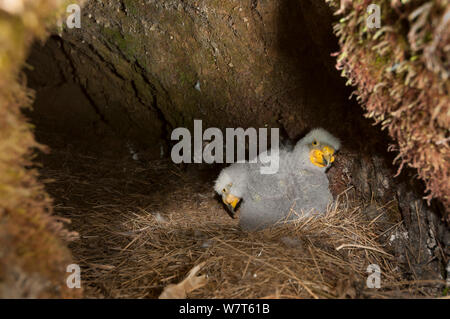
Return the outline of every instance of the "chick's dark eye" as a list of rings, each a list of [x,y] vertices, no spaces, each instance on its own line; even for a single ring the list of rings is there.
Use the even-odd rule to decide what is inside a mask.
[[[319,143],[318,142],[314,140],[312,143],[313,146],[315,146]]]
[[[222,191],[223,192],[225,193],[226,191],[225,187]]]

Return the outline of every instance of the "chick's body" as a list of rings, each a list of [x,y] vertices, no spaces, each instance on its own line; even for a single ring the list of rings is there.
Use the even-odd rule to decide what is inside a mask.
[[[261,164],[250,164],[249,168],[247,184],[247,193],[241,205],[240,214],[240,225],[242,229],[249,231],[259,230],[275,224],[280,221],[294,220],[295,219],[325,212],[329,203],[333,200],[332,194],[329,190],[329,182],[324,169],[313,165],[308,165],[309,159],[303,157],[301,154],[306,154],[305,150],[295,150],[291,152],[281,150],[278,154],[279,156],[279,169],[277,173],[265,175],[260,173],[259,168]]]

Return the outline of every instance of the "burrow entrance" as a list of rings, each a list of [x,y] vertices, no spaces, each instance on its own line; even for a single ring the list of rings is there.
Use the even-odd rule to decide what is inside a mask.
[[[39,142],[49,146],[50,153],[39,153],[41,179],[54,201],[55,215],[72,221],[67,228],[78,233],[80,238],[69,244],[76,262],[82,267],[82,282],[85,296],[97,298],[157,298],[167,285],[180,282],[192,267],[203,262],[208,281],[206,285],[190,293],[188,297],[314,297],[404,297],[437,295],[442,277],[439,242],[430,243],[430,230],[436,227],[435,207],[428,207],[421,199],[423,188],[408,171],[393,179],[396,169],[391,164],[393,155],[386,152],[390,140],[363,117],[361,107],[348,97],[351,92],[334,68],[330,54],[338,48],[331,30],[332,16],[325,6],[306,1],[265,4],[254,1],[237,9],[213,4],[198,9],[181,1],[176,5],[147,4],[142,7],[88,4],[83,13],[84,27],[80,30],[67,30],[61,35],[54,35],[44,44],[35,44],[28,61],[27,75],[29,86],[37,91],[34,110],[28,113]],[[295,141],[312,128],[322,126],[343,140],[343,148],[335,164],[328,173],[333,193],[338,203],[324,218],[254,233],[246,233],[240,230],[214,195],[212,185],[223,165],[190,164],[177,166],[170,160],[171,132],[176,127],[192,128],[194,119],[202,119],[204,127],[280,127],[283,141]],[[367,266],[379,264],[384,279],[380,290],[367,287]]]

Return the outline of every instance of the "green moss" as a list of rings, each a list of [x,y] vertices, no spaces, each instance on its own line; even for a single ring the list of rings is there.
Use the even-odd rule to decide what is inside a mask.
[[[382,55],[376,55],[374,62],[374,68],[376,68],[376,70],[384,69],[389,66],[394,62],[389,55],[380,56]]]
[[[120,30],[106,27],[103,27],[101,31],[108,41],[115,45],[120,51],[122,53],[127,57],[129,61],[134,61],[136,58],[138,47],[138,43],[135,37],[129,34],[123,35]]]
[[[449,293],[450,287],[445,287],[442,292],[442,296],[444,297],[449,295]]]
[[[123,3],[128,13],[129,13],[133,16],[137,16],[139,12],[139,8],[137,7],[138,1],[134,0],[123,0]]]

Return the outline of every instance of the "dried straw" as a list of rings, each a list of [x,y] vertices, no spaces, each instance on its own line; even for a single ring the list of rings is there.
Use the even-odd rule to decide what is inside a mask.
[[[55,151],[43,161],[42,178],[54,181],[47,184],[47,190],[55,199],[55,210],[62,217],[72,219],[71,229],[80,233],[80,239],[69,246],[82,268],[82,284],[87,298],[157,298],[166,285],[179,283],[195,265],[205,262],[202,272],[208,276],[208,284],[187,296],[191,298],[378,298],[429,297],[424,287],[434,283],[407,281],[390,252],[386,241],[399,225],[391,225],[383,228],[377,219],[368,219],[363,208],[377,203],[363,203],[350,188],[338,197],[336,202],[322,218],[309,218],[289,224],[284,223],[258,233],[245,233],[238,228],[237,221],[228,216],[212,191],[212,183],[218,170],[204,170],[184,171],[166,161],[154,161],[144,164],[127,159],[115,160]],[[367,288],[367,266],[376,263],[381,269],[381,289]],[[377,206],[381,214],[387,207]]]

